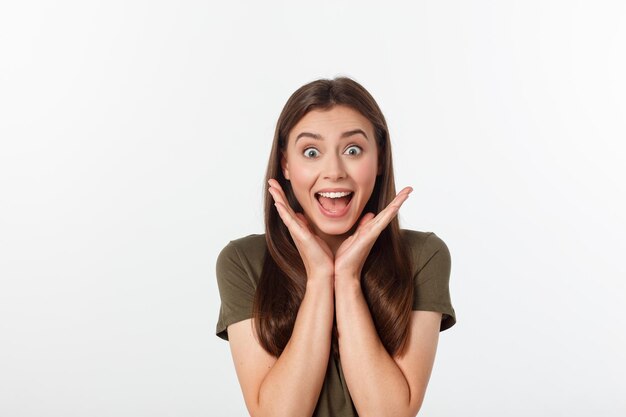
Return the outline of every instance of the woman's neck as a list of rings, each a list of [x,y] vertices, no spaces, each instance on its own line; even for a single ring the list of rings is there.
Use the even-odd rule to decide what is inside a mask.
[[[338,235],[328,234],[324,233],[318,229],[314,231],[329,247],[334,256],[343,242],[349,237],[353,234],[356,228],[356,225],[349,230],[349,231],[344,234]]]

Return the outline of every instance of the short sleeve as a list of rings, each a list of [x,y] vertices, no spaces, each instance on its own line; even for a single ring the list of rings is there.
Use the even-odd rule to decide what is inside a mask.
[[[414,297],[412,310],[422,310],[439,312],[443,313],[440,331],[443,331],[453,326],[456,322],[456,314],[452,306],[449,288],[449,284],[451,268],[451,258],[449,250],[445,242],[435,234],[431,232],[427,237],[421,250],[418,256],[418,267],[414,279]]]
[[[218,256],[216,263],[216,274],[221,302],[216,330],[216,336],[228,341],[227,327],[232,324],[252,317],[252,307],[255,291],[255,287],[248,271],[243,262],[239,251],[232,241],[224,247]]]

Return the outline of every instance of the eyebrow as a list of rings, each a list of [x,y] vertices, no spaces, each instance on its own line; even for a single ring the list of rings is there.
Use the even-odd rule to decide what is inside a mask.
[[[355,129],[342,133],[340,137],[341,139],[353,136],[353,135],[362,134],[365,138],[366,140],[370,140],[369,139],[366,133],[361,129]],[[298,134],[294,143],[298,143],[296,142],[302,137],[307,137],[318,140],[323,140],[322,136],[318,134],[307,132],[302,132]]]

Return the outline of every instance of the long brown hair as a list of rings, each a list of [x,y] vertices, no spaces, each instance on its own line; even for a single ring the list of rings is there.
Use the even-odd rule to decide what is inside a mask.
[[[299,88],[289,98],[278,119],[266,174],[265,185],[270,178],[276,179],[284,190],[290,205],[297,213],[303,210],[295,197],[290,182],[285,179],[280,163],[281,152],[285,149],[290,131],[305,114],[314,109],[329,109],[336,105],[347,105],[359,112],[373,124],[377,143],[381,174],[377,176],[373,192],[361,215],[367,212],[378,213],[388,205],[396,195],[389,135],[385,119],[379,107],[368,91],[352,79],[341,77],[330,80],[326,79],[316,80]],[[256,291],[253,308],[254,322],[260,343],[266,351],[277,357],[281,354],[291,336],[298,310],[304,296],[307,278],[304,265],[288,229],[284,224],[275,207],[273,199],[266,188],[264,195],[266,253],[262,272]],[[397,216],[379,235],[364,264],[361,279],[361,285],[379,336],[389,354],[402,353],[408,334],[413,295],[412,275],[407,250],[402,243]],[[333,326],[332,349],[335,358],[339,355],[336,322]]]

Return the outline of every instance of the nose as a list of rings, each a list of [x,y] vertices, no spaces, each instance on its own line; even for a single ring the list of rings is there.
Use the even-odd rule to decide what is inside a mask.
[[[340,156],[336,155],[328,155],[324,164],[323,169],[323,178],[335,181],[346,177],[346,173],[345,169],[344,164]]]

